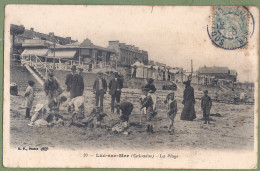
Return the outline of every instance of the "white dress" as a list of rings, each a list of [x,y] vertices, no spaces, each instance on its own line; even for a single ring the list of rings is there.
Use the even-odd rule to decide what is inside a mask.
[[[24,98],[26,98],[25,103],[25,107],[28,108],[32,108],[32,106],[34,98],[34,91],[32,87],[30,86],[28,86],[25,93],[26,94],[28,95]]]

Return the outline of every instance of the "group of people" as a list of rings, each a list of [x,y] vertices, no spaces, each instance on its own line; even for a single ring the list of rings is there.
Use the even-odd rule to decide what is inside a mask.
[[[99,108],[103,113],[103,104],[104,96],[109,88],[109,93],[111,97],[111,113],[115,113],[120,114],[120,118],[122,122],[128,122],[129,118],[133,109],[133,103],[126,101],[120,101],[121,95],[121,91],[123,87],[123,81],[120,75],[116,72],[114,72],[112,78],[107,86],[106,80],[103,76],[103,72],[98,72],[98,78],[94,81],[93,88],[93,92],[95,95],[95,106]],[[143,94],[140,98],[140,112],[146,115],[147,121],[147,132],[153,132],[153,118],[157,115],[156,104],[156,88],[154,84],[154,80],[150,77],[147,84],[142,89]],[[84,91],[84,79],[82,75],[82,69],[78,67],[78,73],[76,66],[72,66],[71,73],[67,75],[65,82],[67,89],[70,93],[71,102],[75,102],[79,98],[80,103],[84,104],[84,99],[83,95]],[[59,110],[59,106],[62,102],[66,101],[66,97],[60,96],[63,92],[58,82],[54,77],[54,73],[49,73],[48,76],[44,83],[44,90],[46,95],[48,99],[48,106],[50,110]],[[194,107],[195,103],[194,90],[191,86],[189,80],[182,83],[186,84],[185,85],[185,89],[183,93],[183,99],[182,103],[184,107],[181,113],[181,120],[185,120],[192,121],[196,118],[195,108]],[[171,134],[175,130],[173,129],[174,119],[177,113],[177,101],[175,100],[174,91],[166,96],[165,104],[167,104],[168,108],[167,117],[169,121],[168,129]],[[26,118],[31,118],[30,113],[32,106],[34,95],[33,87],[34,83],[33,81],[28,81],[28,86],[25,93],[26,101]],[[203,116],[205,120],[205,123],[209,123],[209,116],[212,103],[211,99],[208,95],[208,91],[204,90],[204,95],[201,100],[201,107],[203,111]],[[37,111],[43,111],[38,105]],[[35,116],[34,118],[31,120],[35,120]],[[38,113],[37,117],[40,115]],[[141,123],[142,118],[140,118]]]

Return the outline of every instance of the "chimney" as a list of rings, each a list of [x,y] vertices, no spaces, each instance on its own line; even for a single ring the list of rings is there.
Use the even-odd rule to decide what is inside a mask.
[[[34,32],[34,28],[29,28],[31,29],[29,30]]]
[[[66,37],[66,39],[70,45],[71,42],[71,37]]]
[[[49,36],[54,37],[54,32],[50,32],[49,35]]]

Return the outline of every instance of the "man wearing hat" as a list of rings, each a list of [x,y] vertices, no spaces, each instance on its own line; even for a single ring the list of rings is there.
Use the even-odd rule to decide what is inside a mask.
[[[78,74],[79,88],[79,96],[82,96],[84,91],[84,80],[82,72],[84,70],[82,68],[78,68],[78,72],[79,70]]]
[[[109,85],[109,93],[111,96],[111,112],[114,113],[115,99],[118,105],[120,102],[121,90],[123,87],[123,82],[118,73],[116,72],[113,73],[113,78],[110,80]],[[118,109],[117,111],[118,115],[120,112]]]
[[[105,79],[103,78],[103,74],[102,72],[98,72],[98,77],[95,81],[93,87],[93,91],[95,95],[96,103],[96,107],[98,107],[99,102],[100,104],[101,110],[103,110],[103,102],[104,94],[106,94],[107,88],[107,83]]]
[[[46,95],[48,99],[48,105],[51,104],[55,97],[56,98],[60,93],[61,95],[61,91],[62,91],[58,82],[54,77],[54,75],[51,71],[49,74],[48,72],[48,78],[49,79],[45,80],[44,85],[44,90]]]
[[[181,120],[185,120],[192,121],[196,118],[196,115],[194,105],[195,104],[194,91],[193,87],[191,87],[190,82],[190,80],[186,81],[184,81],[183,84],[185,84],[185,88],[183,96],[183,101],[182,103],[184,106],[183,110],[181,114]]]
[[[78,96],[80,96],[80,86],[79,81],[78,74],[76,74],[76,67],[74,64],[71,69],[71,73],[67,75],[65,83],[67,87],[67,91],[70,91],[70,98],[72,99]]]
[[[204,91],[204,95],[201,99],[201,108],[203,112],[203,117],[205,121],[204,125],[205,124],[207,124],[208,123],[209,125],[209,120],[210,110],[212,106],[212,101],[210,97],[208,95],[208,90],[204,90],[203,93]]]

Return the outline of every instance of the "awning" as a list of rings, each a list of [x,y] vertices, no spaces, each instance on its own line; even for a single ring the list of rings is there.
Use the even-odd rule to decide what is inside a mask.
[[[169,72],[175,74],[179,72],[178,70],[174,69],[170,69]]]
[[[132,66],[142,67],[144,65],[138,61],[136,61]]]
[[[47,56],[48,53],[48,49],[25,49],[22,53],[21,55],[24,56],[34,55],[41,56]]]
[[[151,68],[153,66],[151,65],[143,65],[144,68]]]
[[[72,51],[55,51],[55,58],[60,58],[69,59],[74,58],[75,54],[76,54],[76,50]],[[52,58],[54,58],[54,52],[50,52],[47,57]]]
[[[153,66],[154,69],[158,70],[159,68],[159,66]]]

